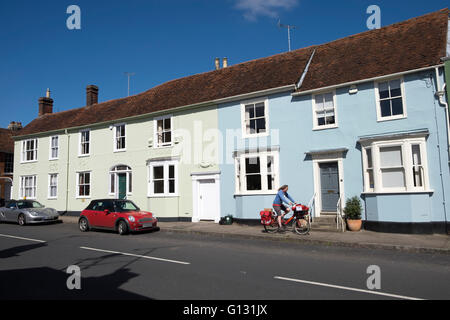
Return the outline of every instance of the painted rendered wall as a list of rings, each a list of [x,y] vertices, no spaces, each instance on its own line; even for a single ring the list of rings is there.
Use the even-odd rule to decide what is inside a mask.
[[[207,159],[201,156],[194,158],[194,154],[201,155],[203,150],[218,142],[215,140],[203,141],[203,134],[212,128],[217,128],[217,113],[215,108],[211,107],[184,112],[174,113],[173,118],[174,135],[179,142],[172,147],[162,148],[149,147],[149,140],[153,140],[154,124],[152,117],[126,122],[126,152],[113,152],[113,131],[106,125],[99,127],[91,126],[91,154],[87,157],[78,157],[79,137],[78,131],[71,131],[67,136],[63,133],[59,135],[59,160],[49,161],[49,136],[39,137],[38,146],[38,162],[20,164],[21,141],[15,141],[15,180],[14,197],[19,198],[20,176],[37,174],[37,200],[49,207],[53,207],[60,211],[82,211],[92,199],[105,198],[112,198],[109,194],[109,171],[116,165],[126,165],[132,168],[132,178],[133,190],[132,195],[128,197],[143,209],[152,211],[159,217],[192,217],[192,185],[191,172],[206,172],[218,170],[217,159]],[[148,161],[168,157],[174,157],[179,159],[178,183],[179,197],[163,198],[148,198]],[[81,171],[91,171],[91,197],[87,199],[76,199],[76,173]],[[58,173],[58,198],[54,200],[48,199],[48,177],[49,173]],[[70,142],[69,155],[67,155],[69,138]],[[69,167],[67,176],[67,159],[69,159]],[[197,146],[191,143],[197,140]]]
[[[256,144],[280,147],[280,184],[289,184],[290,194],[299,202],[308,203],[314,192],[312,161],[304,155],[307,151],[342,148],[348,149],[344,162],[345,199],[363,193],[363,180],[361,150],[357,142],[360,136],[382,134],[427,128],[430,133],[427,143],[427,150],[430,183],[434,193],[425,196],[413,195],[407,203],[415,203],[423,201],[423,208],[411,213],[404,213],[405,208],[401,206],[401,202],[383,202],[382,198],[378,198],[378,204],[388,209],[389,216],[379,216],[378,219],[391,219],[387,221],[425,221],[429,215],[429,221],[444,221],[445,217],[442,203],[443,195],[439,163],[446,164],[448,160],[445,150],[446,137],[445,114],[434,96],[434,70],[404,76],[407,114],[405,119],[377,122],[374,82],[370,82],[357,85],[358,93],[351,95],[348,87],[336,89],[338,128],[322,130],[313,130],[312,95],[293,97],[289,94],[279,94],[268,97],[270,129],[279,129],[277,138],[272,135],[267,140]],[[236,218],[249,219],[258,219],[260,210],[266,207],[271,207],[274,195],[235,196],[234,163],[225,163],[224,158],[221,165],[222,177],[222,214],[233,214]],[[237,103],[222,104],[218,107],[219,127],[223,134],[231,129],[239,133],[241,129],[241,105]],[[450,191],[450,178],[448,166],[442,166],[445,192]],[[254,140],[238,138],[242,146],[235,146],[235,150],[245,150],[251,144],[255,145]],[[438,137],[441,150],[439,154]],[[364,213],[363,219],[367,218]]]

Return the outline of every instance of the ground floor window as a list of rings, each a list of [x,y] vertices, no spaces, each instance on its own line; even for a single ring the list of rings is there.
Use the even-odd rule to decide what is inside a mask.
[[[77,193],[77,197],[90,197],[91,193],[91,172],[80,172],[78,173],[77,174],[77,187],[76,185]]]
[[[148,190],[149,196],[176,196],[178,192],[178,161],[160,161],[158,162],[150,162],[148,166],[149,174]]]
[[[258,153],[245,153],[235,157],[235,169],[236,175],[235,179],[236,183],[236,194],[250,194],[273,193],[278,187],[279,183],[278,179],[279,175],[278,162],[278,152],[262,152]]]
[[[420,138],[395,140],[370,142],[363,145],[363,150],[364,180],[365,192],[404,192],[425,191],[429,190],[427,161],[426,160],[426,142],[424,137]]]
[[[32,199],[36,199],[37,181],[37,180],[36,176],[23,176],[21,177],[20,186],[20,198]]]
[[[49,177],[49,186],[48,197],[51,199],[55,199],[57,198],[58,184],[58,174],[50,174]]]

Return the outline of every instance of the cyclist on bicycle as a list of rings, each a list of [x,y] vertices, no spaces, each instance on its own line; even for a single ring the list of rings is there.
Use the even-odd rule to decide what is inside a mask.
[[[289,206],[291,206],[297,202],[291,198],[287,192],[288,190],[288,185],[284,185],[278,189],[278,192],[275,198],[273,203],[273,207],[277,215],[278,227],[278,232],[283,233],[285,228],[282,223],[282,218],[290,211],[289,207],[285,207],[284,203],[289,204]],[[284,211],[284,213],[281,212]]]

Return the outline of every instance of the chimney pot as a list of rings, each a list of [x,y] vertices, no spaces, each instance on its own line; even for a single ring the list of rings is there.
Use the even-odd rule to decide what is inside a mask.
[[[22,129],[22,125],[21,122],[17,122],[13,121],[8,125],[8,129],[12,131],[18,131]]]
[[[225,56],[223,59],[223,68],[227,68],[228,66],[228,60]]]
[[[86,106],[90,106],[98,103],[98,93],[99,89],[97,86],[93,85],[88,85],[86,89]]]
[[[215,69],[218,70],[220,69],[220,58],[215,58]]]

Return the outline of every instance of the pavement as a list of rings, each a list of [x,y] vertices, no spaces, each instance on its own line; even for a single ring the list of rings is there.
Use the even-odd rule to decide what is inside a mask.
[[[397,250],[422,253],[435,253],[450,254],[450,235],[433,235],[399,234],[374,232],[363,230],[356,232],[339,232],[311,231],[309,235],[300,236],[292,232],[288,229],[285,234],[269,234],[264,231],[263,226],[254,226],[234,223],[231,225],[221,225],[211,222],[201,222],[197,223],[187,222],[159,222],[160,232],[176,234],[177,233],[207,235],[226,238],[255,239],[313,244],[331,246],[336,246],[358,248],[383,249]],[[64,223],[77,223],[79,217],[61,216]]]

